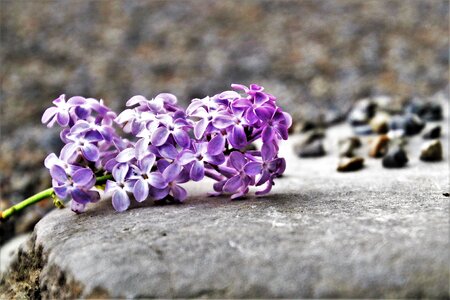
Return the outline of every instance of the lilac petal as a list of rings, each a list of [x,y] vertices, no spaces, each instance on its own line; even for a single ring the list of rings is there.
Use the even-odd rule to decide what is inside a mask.
[[[78,118],[83,119],[87,119],[90,114],[90,110],[88,108],[81,106],[76,106],[75,109],[75,113]]]
[[[152,110],[157,112],[161,111],[164,107],[164,100],[162,98],[156,97],[147,103],[147,106]]]
[[[158,189],[162,189],[166,187],[167,187],[167,183],[161,173],[155,172],[149,174],[147,181],[150,185]]]
[[[164,170],[162,174],[166,181],[167,182],[172,182],[178,175],[181,171],[181,167],[180,165],[176,163],[172,163]]]
[[[99,132],[95,130],[96,131],[90,131],[85,134],[85,139],[90,142],[96,142],[101,141],[103,140],[103,136]]]
[[[223,191],[223,187],[226,182],[226,180],[224,180],[214,183],[213,188],[216,192],[221,192]]]
[[[257,107],[255,110],[255,112],[259,119],[264,122],[268,122],[271,118],[273,116],[274,110],[272,107],[262,106],[261,107]]]
[[[189,115],[193,114],[198,108],[204,105],[204,103],[200,101],[194,101],[187,107],[186,112],[186,114]]]
[[[90,129],[90,125],[87,121],[83,120],[78,120],[70,129],[70,133],[75,134],[81,133],[86,131],[86,130]]]
[[[209,123],[207,119],[201,119],[201,120],[197,122],[194,128],[194,134],[197,139],[200,139],[203,135]]]
[[[244,166],[244,170],[246,174],[253,176],[259,174],[261,174],[260,173],[262,169],[261,163],[257,162],[249,162]]]
[[[68,179],[67,175],[65,171],[62,167],[57,165],[53,165],[50,169],[50,173],[52,178],[59,183],[64,183],[68,181]]]
[[[181,129],[177,129],[173,131],[173,136],[177,144],[183,148],[185,148],[189,147],[190,143],[190,139],[188,134],[185,130]]]
[[[232,168],[223,166],[219,166],[220,173],[225,176],[229,178],[234,176],[235,174],[236,176],[236,170]]]
[[[123,111],[115,118],[115,120],[118,124],[122,124],[131,120],[135,118],[136,117],[136,113],[134,110],[130,109],[127,109]]]
[[[156,164],[157,164],[157,169],[161,172],[163,172],[171,163],[168,161],[164,159],[159,159],[161,160],[158,160]]]
[[[253,109],[249,109],[246,111],[245,118],[249,124],[253,124],[257,122],[259,120],[258,117]]]
[[[259,186],[265,183],[266,182],[270,179],[270,173],[266,170],[264,170],[260,178],[256,184],[256,186]]]
[[[221,93],[220,93],[218,97],[220,99],[229,99],[231,100],[239,98],[240,96],[237,92],[233,91],[225,91]]]
[[[245,92],[246,94],[249,90],[246,86],[239,84],[231,84],[231,87],[235,90],[241,90]]]
[[[267,128],[266,126],[262,132],[262,140],[264,143],[271,142],[274,136],[274,132],[272,128],[273,127],[267,126]]]
[[[275,157],[276,152],[273,145],[270,143],[264,143],[261,149],[261,154],[263,161],[268,161]]]
[[[283,112],[284,118],[285,116],[286,123],[286,127],[289,128],[292,126],[292,119],[291,115],[285,112]]]
[[[70,162],[73,157],[77,156],[77,153],[78,145],[74,143],[67,143],[62,149],[60,153],[60,157],[63,161]]]
[[[155,200],[160,200],[164,198],[169,194],[170,190],[168,187],[167,188],[161,189],[151,188],[149,193],[151,197]]]
[[[288,138],[288,130],[286,126],[284,125],[278,124],[274,126],[279,134],[283,140],[287,140]]]
[[[244,194],[247,194],[249,190],[248,188],[245,189],[240,191],[230,196],[232,197],[229,197],[233,200],[240,198],[244,196],[246,195]]]
[[[80,96],[75,96],[68,99],[67,104],[70,106],[77,106],[82,105],[86,103],[86,99],[84,97]]]
[[[229,161],[233,167],[237,170],[241,170],[244,166],[247,163],[243,154],[237,151],[233,151],[230,155],[229,157]]]
[[[127,164],[122,163],[117,165],[113,168],[112,174],[117,183],[122,183],[124,182],[129,170],[129,165]]]
[[[204,164],[203,163],[199,161],[195,161],[192,166],[190,172],[190,176],[193,181],[199,181],[203,179],[205,174]]]
[[[245,132],[243,126],[239,125],[237,125],[233,127],[231,137],[230,135],[229,141],[233,147],[238,148],[242,148],[247,142],[247,140]]]
[[[52,107],[47,108],[44,113],[41,119],[41,122],[44,124],[50,121],[51,118],[55,116],[55,115],[58,111],[58,109],[57,108],[52,106]]]
[[[79,214],[84,212],[86,207],[86,204],[82,204],[77,202],[73,200],[71,202],[71,210],[76,213]]]
[[[182,187],[178,185],[174,185],[172,188],[172,194],[175,200],[182,201],[183,201],[186,199],[187,195],[187,191]]]
[[[217,155],[213,155],[205,154],[204,158],[204,162],[205,161],[212,164],[216,165],[220,165],[224,163],[225,161],[225,155],[222,153],[221,153]]]
[[[87,188],[88,189],[92,187],[95,182],[94,174],[91,169],[85,168],[84,168],[77,170],[72,176],[72,178],[74,182],[77,186],[82,186]]]
[[[142,138],[138,140],[135,145],[135,155],[136,159],[140,160],[141,159],[146,155],[148,151],[148,147],[150,140],[147,138]]]
[[[263,87],[256,84],[250,84],[249,88],[251,89],[249,90],[258,91],[263,91],[264,89]]]
[[[264,103],[269,100],[269,96],[266,94],[262,92],[258,92],[254,93],[254,99],[256,104],[260,104]]]
[[[250,100],[245,98],[243,98],[233,101],[232,106],[235,108],[248,108],[252,106],[253,104]]]
[[[243,183],[239,175],[236,175],[234,176],[228,180],[226,182],[223,187],[223,191],[226,192],[232,193],[236,191],[240,188]]]
[[[188,150],[183,150],[179,155],[177,159],[177,160],[181,165],[185,165],[191,162],[196,159],[195,156],[195,155],[192,151]]]
[[[231,117],[231,116],[224,115],[220,115],[220,116],[215,117],[212,122],[214,126],[215,127],[219,129],[224,129],[234,124],[234,122]]]
[[[98,160],[100,155],[99,150],[95,145],[88,143],[81,147],[81,151],[83,155],[87,160],[92,161],[94,162]]]
[[[58,106],[60,105],[58,104],[62,104],[65,103],[65,94],[61,94],[60,96],[52,101],[52,103]]]
[[[71,193],[72,199],[79,203],[84,204],[91,202],[91,198],[89,194],[86,192],[80,189],[73,189]]]
[[[267,185],[265,189],[260,191],[255,192],[256,195],[258,196],[266,194],[270,192],[272,188],[273,183],[272,182],[270,179],[268,182],[267,180]]]
[[[156,146],[160,146],[164,144],[167,140],[169,136],[169,130],[165,127],[159,127],[159,128],[155,130],[155,131],[152,135],[151,140],[152,144]]]
[[[69,123],[70,118],[69,117],[69,113],[67,111],[63,110],[59,110],[59,111],[56,115],[56,119],[59,125],[64,127],[68,125]]]
[[[178,155],[178,152],[175,147],[171,144],[168,144],[161,146],[159,149],[160,154],[165,158],[174,160]]]
[[[157,95],[156,98],[162,98],[164,102],[171,104],[176,104],[177,102],[177,97],[175,95],[168,93],[161,93]]]
[[[156,158],[156,157],[153,153],[149,153],[148,155],[143,158],[142,159],[140,162],[141,171],[146,174],[150,173],[151,170],[154,165]]]
[[[225,137],[221,134],[217,134],[208,144],[208,153],[212,155],[217,155],[221,153],[223,153],[225,146]]]
[[[51,153],[45,158],[44,162],[44,166],[48,169],[49,169],[59,161],[59,160],[55,153]]]
[[[105,187],[105,193],[110,193],[118,188],[118,186],[117,182],[111,180],[107,180]]]
[[[112,198],[112,204],[115,210],[119,212],[123,212],[124,211],[128,208],[130,204],[130,200],[126,192],[122,189],[117,189],[113,195]]]
[[[58,198],[63,199],[63,200],[67,198],[68,194],[68,190],[67,186],[54,186],[54,188],[53,188],[55,193]]]
[[[100,196],[99,192],[91,190],[87,191],[87,192],[90,198],[90,202],[94,203],[99,201],[101,197]]]
[[[141,178],[142,179],[137,180],[133,188],[133,194],[136,200],[136,201],[141,202],[145,200],[148,196],[149,192],[149,188],[148,184],[145,180]]]
[[[131,107],[129,106],[133,106],[137,104],[146,103],[148,101],[144,96],[140,95],[136,95],[131,98],[126,102],[126,106]]]
[[[135,149],[131,148],[127,148],[123,150],[115,157],[116,161],[120,163],[124,163],[129,161],[133,159],[135,156]]]

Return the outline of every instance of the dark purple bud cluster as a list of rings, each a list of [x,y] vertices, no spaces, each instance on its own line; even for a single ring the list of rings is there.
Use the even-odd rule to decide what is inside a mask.
[[[260,195],[270,192],[274,179],[284,172],[286,164],[284,159],[278,157],[278,142],[288,137],[288,129],[291,125],[291,117],[276,105],[274,96],[264,92],[263,88],[254,84],[249,87],[234,84],[231,91],[226,91],[212,97],[193,99],[186,111],[178,105],[175,95],[163,93],[150,100],[142,96],[135,96],[126,102],[127,108],[117,116],[100,101],[91,98],[73,97],[66,102],[63,95],[54,101],[55,106],[47,109],[42,119],[49,127],[56,123],[63,127],[61,138],[66,144],[58,157],[53,153],[48,156],[45,163],[51,174],[56,195],[63,200],[72,199],[72,209],[77,212],[83,211],[87,203],[97,201],[100,197],[99,191],[95,186],[95,175],[112,174],[114,180],[107,180],[105,193],[112,196],[112,204],[117,211],[124,211],[129,207],[131,194],[138,203],[150,198],[156,201],[162,200],[181,201],[186,199],[187,193],[181,184],[191,181],[200,181],[206,176],[216,181],[213,194],[230,193],[232,199],[244,196],[251,186],[264,186],[255,194]],[[117,135],[114,124],[121,127],[125,133],[134,137],[134,142]],[[248,145],[258,140],[262,142],[261,151],[247,150]]]

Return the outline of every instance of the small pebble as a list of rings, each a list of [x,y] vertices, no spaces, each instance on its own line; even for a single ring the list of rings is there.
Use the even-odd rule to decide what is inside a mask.
[[[347,172],[356,171],[362,169],[364,164],[364,158],[360,157],[356,157],[348,158],[346,157],[341,159],[338,165],[337,170],[339,172]]]
[[[377,113],[370,121],[370,125],[373,131],[374,132],[378,134],[384,134],[388,132],[389,128],[389,117],[390,116],[385,113]]]
[[[316,129],[306,134],[305,135],[304,139],[302,140],[301,144],[306,145],[311,143],[317,140],[323,139],[325,136],[325,131],[321,129]]]
[[[425,123],[415,114],[408,114],[404,116],[400,116],[398,115],[393,117],[388,127],[392,130],[403,130],[405,135],[410,136],[420,133],[425,126]]]
[[[371,100],[367,98],[360,100],[354,105],[354,106],[350,113],[348,118],[348,122],[353,126],[358,126],[363,125],[368,123],[371,118],[375,115],[377,107],[376,103]]]
[[[438,121],[442,120],[443,116],[442,115],[442,109],[441,105],[437,103],[427,102],[420,101],[419,99],[413,99],[406,107],[404,112],[416,114],[426,121]]]
[[[376,137],[372,140],[369,152],[369,156],[376,158],[379,158],[384,156],[388,152],[389,144],[389,139],[387,135],[381,135]]]
[[[438,140],[432,140],[434,141],[427,142],[422,146],[420,158],[423,161],[438,161],[442,160],[443,156],[442,143]]]
[[[298,156],[303,158],[318,157],[324,156],[326,153],[323,144],[321,140],[316,140],[311,143],[307,144],[305,144],[301,143],[294,146],[295,151]]]
[[[342,157],[353,157],[354,155],[354,149],[355,149],[361,146],[361,142],[359,138],[355,136],[356,137],[351,137],[343,139],[342,139],[338,142],[339,150],[339,156]]]
[[[407,154],[403,148],[398,146],[394,146],[394,147],[390,149],[388,153],[383,157],[382,163],[383,167],[388,168],[399,168],[403,167],[407,164],[408,160]]]
[[[441,127],[442,126],[438,125],[434,127],[433,127],[424,133],[423,138],[426,139],[436,139],[440,137],[441,131]]]
[[[354,133],[358,135],[368,135],[373,134],[373,131],[371,126],[369,125],[361,125],[357,126],[354,126],[353,129]]]

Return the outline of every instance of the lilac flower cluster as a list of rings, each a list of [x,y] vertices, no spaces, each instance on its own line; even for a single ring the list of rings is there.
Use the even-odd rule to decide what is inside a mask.
[[[108,180],[104,192],[112,197],[112,204],[117,211],[124,211],[129,207],[131,195],[138,203],[150,198],[156,201],[184,201],[188,192],[180,185],[189,181],[200,181],[207,176],[215,181],[213,196],[228,192],[232,199],[244,196],[251,186],[264,187],[255,194],[260,195],[270,192],[275,179],[284,172],[286,165],[284,158],[278,157],[278,141],[288,138],[288,129],[291,125],[291,117],[276,105],[275,97],[265,92],[263,87],[254,84],[249,87],[233,84],[232,90],[201,99],[193,99],[186,111],[177,105],[177,98],[173,94],[163,93],[150,100],[142,96],[134,96],[126,102],[127,108],[117,116],[100,101],[90,98],[74,97],[65,102],[64,95],[54,101],[55,107],[48,108],[41,120],[51,126],[56,123],[63,127],[61,138],[66,144],[58,158],[55,154],[50,154],[45,163],[51,174],[56,195],[62,199],[72,198],[72,209],[77,212],[82,211],[87,203],[97,201],[100,197],[95,185],[95,174],[111,173],[114,180]],[[112,126],[115,122],[133,141],[120,137]],[[247,150],[248,146],[259,139],[262,143],[261,151]]]

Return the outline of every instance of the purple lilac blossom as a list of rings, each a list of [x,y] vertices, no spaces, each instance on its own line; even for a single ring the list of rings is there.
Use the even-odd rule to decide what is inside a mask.
[[[202,181],[206,176],[215,181],[213,185],[214,195],[231,194],[232,199],[243,197],[250,191],[250,187],[264,187],[255,194],[262,195],[270,192],[276,178],[284,172],[287,162],[278,156],[279,142],[288,138],[287,132],[292,122],[291,117],[277,106],[275,97],[265,92],[263,87],[253,84],[248,87],[233,83],[231,90],[200,99],[193,99],[186,110],[180,107],[175,96],[168,93],[162,93],[150,100],[141,95],[134,96],[126,102],[127,109],[117,115],[100,100],[75,96],[66,101],[64,94],[52,102],[56,105],[45,110],[41,121],[51,127],[58,123],[62,128],[60,136],[65,144],[59,156],[53,153],[46,158],[45,165],[50,171],[55,193],[61,200],[72,199],[72,211],[83,212],[87,203],[98,201],[100,191],[95,186],[95,175],[112,174],[112,179],[106,182],[105,195],[110,195],[114,209],[122,212],[129,207],[132,199],[140,202],[150,199],[156,200],[166,199],[181,202],[187,198],[187,191],[180,185],[189,181]],[[246,151],[246,146],[255,141],[262,142],[261,151]],[[130,140],[118,135],[118,128],[130,136]]]

